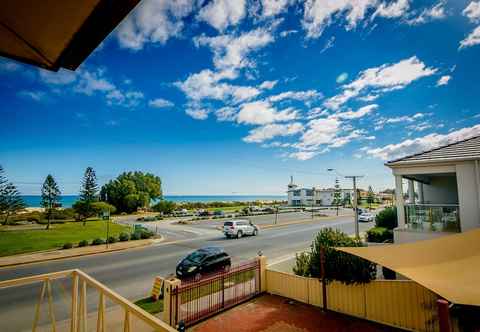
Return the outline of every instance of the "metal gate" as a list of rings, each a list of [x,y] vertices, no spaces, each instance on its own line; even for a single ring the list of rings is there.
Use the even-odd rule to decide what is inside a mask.
[[[173,310],[170,311],[171,315],[170,320],[175,327],[181,320],[188,326],[246,300],[250,299],[260,293],[260,264],[258,260],[253,260],[233,266],[227,271],[223,271],[208,275],[199,280],[192,280],[182,281],[181,285],[173,289],[170,295],[171,299],[170,303],[174,303]]]

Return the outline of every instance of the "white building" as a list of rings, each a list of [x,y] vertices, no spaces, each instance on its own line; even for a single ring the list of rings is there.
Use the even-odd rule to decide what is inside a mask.
[[[469,230],[480,226],[480,136],[472,138],[428,151],[412,155],[385,163],[392,169],[396,184],[395,190],[398,220],[398,226],[394,231],[394,242],[399,243],[416,241]],[[406,183],[407,190],[403,191]]]
[[[335,188],[321,189],[312,187],[310,188],[300,188],[295,184],[293,182],[293,177],[292,177],[287,189],[288,203],[289,206],[333,206],[334,201]],[[353,196],[353,191],[350,189],[341,189],[341,195],[340,199],[343,203],[346,200],[350,201]]]

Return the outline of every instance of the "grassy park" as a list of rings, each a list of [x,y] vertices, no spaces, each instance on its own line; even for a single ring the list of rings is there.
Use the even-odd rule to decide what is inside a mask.
[[[88,221],[84,227],[82,222],[66,222],[62,224],[53,224],[49,230],[45,230],[44,227],[40,229],[6,230],[0,227],[0,256],[4,256],[60,248],[66,243],[72,243],[76,245],[82,240],[86,240],[90,242],[94,239],[99,238],[106,239],[106,221],[95,220],[97,221]],[[109,227],[109,235],[118,237],[121,232],[129,232],[129,227],[110,222]]]

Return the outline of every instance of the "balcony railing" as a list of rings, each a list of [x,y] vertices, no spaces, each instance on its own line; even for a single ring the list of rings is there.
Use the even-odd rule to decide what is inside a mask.
[[[419,230],[424,230],[444,232],[460,232],[459,206],[454,204],[407,204],[405,208],[406,224],[408,229]]]

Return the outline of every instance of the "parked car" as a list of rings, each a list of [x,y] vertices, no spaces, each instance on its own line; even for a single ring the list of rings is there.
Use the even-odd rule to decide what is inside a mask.
[[[245,235],[251,235],[256,236],[259,232],[259,228],[250,221],[248,220],[231,220],[224,223],[223,231],[226,237],[229,238],[233,237],[240,238]]]
[[[222,210],[215,210],[213,214],[214,216],[219,217],[224,217],[225,215],[224,211]]]
[[[374,215],[370,213],[365,212],[360,215],[359,214],[358,221],[361,222],[369,222],[374,221]]]
[[[191,253],[181,260],[179,262],[176,267],[176,276],[179,278],[183,278],[195,276],[195,278],[200,278],[202,274],[229,269],[231,265],[231,257],[225,252],[223,248],[217,247],[204,247]]]

